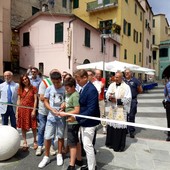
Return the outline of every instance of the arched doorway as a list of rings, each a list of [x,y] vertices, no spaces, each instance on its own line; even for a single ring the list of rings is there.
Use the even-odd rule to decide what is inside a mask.
[[[83,64],[87,64],[91,62],[87,59],[85,59],[83,63]]]
[[[169,79],[170,77],[170,65],[167,67],[166,67],[162,74],[162,79],[166,77],[167,78]]]

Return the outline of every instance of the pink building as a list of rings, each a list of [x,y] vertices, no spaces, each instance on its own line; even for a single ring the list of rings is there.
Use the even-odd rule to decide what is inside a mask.
[[[110,61],[119,60],[119,49],[120,44],[112,37],[108,36],[101,36],[101,33],[96,29],[76,16],[71,14],[54,14],[43,12],[39,12],[31,17],[23,23],[18,27],[20,34],[20,67],[26,68],[30,65],[40,68],[43,72],[44,75],[49,75],[50,70],[54,68],[71,73],[75,70],[77,65],[83,64],[85,62],[91,62],[104,61],[108,62]],[[105,37],[104,38],[103,42],[101,37]]]

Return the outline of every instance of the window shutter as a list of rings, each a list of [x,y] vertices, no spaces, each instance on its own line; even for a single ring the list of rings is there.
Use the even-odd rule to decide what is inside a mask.
[[[63,42],[63,23],[57,23],[59,24],[55,24],[55,43],[62,42]]]

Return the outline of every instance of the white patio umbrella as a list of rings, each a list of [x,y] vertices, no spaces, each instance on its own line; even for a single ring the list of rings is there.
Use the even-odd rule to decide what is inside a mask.
[[[134,70],[135,72],[144,73],[150,75],[154,75],[156,73],[154,73],[155,71],[156,70],[152,69],[144,67],[140,67]]]
[[[131,64],[123,62],[118,61],[114,60],[116,61],[108,62],[106,65],[106,67],[109,71],[114,72],[115,72],[119,70],[119,71],[123,71],[127,68],[132,69],[130,70],[134,70],[140,67],[140,66],[133,64]]]
[[[109,71],[106,67],[107,63],[103,63],[103,61],[101,61],[97,62],[91,63],[79,65],[75,68],[80,69],[96,69],[103,70],[104,66],[105,67],[105,71]]]

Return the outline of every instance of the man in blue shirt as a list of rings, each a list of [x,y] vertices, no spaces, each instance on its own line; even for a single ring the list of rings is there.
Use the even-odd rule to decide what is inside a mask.
[[[39,71],[36,67],[32,67],[31,71],[32,75],[32,77],[30,79],[31,84],[37,88],[38,91],[39,87],[39,86],[42,80],[39,75],[38,76]]]
[[[137,95],[143,91],[141,84],[138,79],[136,79],[133,75],[132,71],[130,69],[126,69],[125,72],[125,77],[124,81],[130,86],[132,95],[131,106],[130,111],[128,115],[128,122],[132,122],[135,123],[135,116],[137,112],[137,106],[138,102],[137,99]],[[135,127],[133,126],[128,126],[128,132],[130,133],[130,137],[133,138],[134,138]]]
[[[167,127],[170,128],[170,82],[169,80],[165,86],[164,91],[164,95],[166,99],[166,109],[167,123]],[[170,141],[170,131],[168,131],[167,137],[166,141]]]

